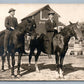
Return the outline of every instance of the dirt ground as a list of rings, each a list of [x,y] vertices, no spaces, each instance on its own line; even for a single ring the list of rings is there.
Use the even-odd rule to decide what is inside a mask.
[[[32,58],[32,62],[31,69],[29,69],[28,64],[28,56],[22,56],[21,65],[21,77],[17,78],[16,76],[16,78],[12,78],[11,75],[11,71],[12,70],[8,69],[7,60],[5,62],[5,70],[3,73],[1,70],[1,65],[0,68],[0,80],[10,80],[11,82],[11,80],[15,81],[13,80],[17,81],[15,80],[20,81],[37,81],[41,80],[39,81],[43,80],[46,81],[50,81],[54,80],[52,81],[65,80],[84,80],[84,56],[65,56],[64,63],[64,77],[65,78],[61,79],[57,77],[58,75],[56,70],[55,59],[54,60],[55,56],[53,55],[52,54],[52,59],[49,59],[48,56],[40,56],[38,62],[40,71],[39,73],[35,72],[34,61],[34,57]],[[15,65],[15,74],[17,74],[17,57],[16,55],[15,60],[16,60]],[[1,64],[1,57],[0,59],[0,66]]]

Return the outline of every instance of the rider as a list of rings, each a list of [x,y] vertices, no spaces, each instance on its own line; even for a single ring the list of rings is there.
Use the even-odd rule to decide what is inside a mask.
[[[51,58],[51,55],[50,56],[51,52],[54,52],[52,50],[53,49],[52,42],[53,39],[52,39],[54,34],[54,30],[55,30],[55,32],[57,32],[57,24],[56,21],[54,20],[54,14],[56,13],[54,11],[49,11],[48,15],[49,15],[49,19],[46,21],[46,23],[45,22],[46,34],[49,40],[49,45],[47,50],[48,50],[47,53],[48,53],[49,58]],[[52,49],[51,49],[52,48]]]
[[[16,30],[16,28],[18,24],[17,19],[18,18],[14,17],[15,13],[15,9],[11,8],[10,8],[8,12],[10,15],[5,18],[5,27],[6,27],[4,39],[4,55],[3,53],[4,57],[7,53],[7,50],[8,40],[11,33],[15,28]]]

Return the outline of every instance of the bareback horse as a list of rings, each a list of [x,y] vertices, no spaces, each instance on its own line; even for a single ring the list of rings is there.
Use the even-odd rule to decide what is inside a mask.
[[[19,53],[18,58],[18,68],[17,73],[19,76],[20,72],[20,67],[21,57],[24,51],[23,47],[24,45],[24,35],[29,32],[30,27],[31,29],[32,23],[32,19],[31,21],[27,19],[27,20],[22,21],[20,24],[18,24],[17,28],[13,31],[11,31],[11,34],[9,38],[8,50],[7,57],[8,64],[8,68],[10,68],[10,56],[11,54],[12,62],[11,75],[14,76],[15,76],[14,73],[15,57],[15,53],[18,52]],[[2,54],[2,70],[4,70],[4,68],[5,56],[3,56],[4,48],[4,38],[5,30],[1,32],[0,35],[0,40],[1,38],[0,43],[0,54]]]
[[[59,77],[63,77],[63,61],[68,48],[68,43],[71,37],[74,36],[75,36],[75,38],[81,39],[82,38],[82,34],[80,30],[79,30],[77,25],[79,24],[75,23],[71,23],[70,21],[70,25],[69,25],[65,27],[64,28],[60,33],[56,34],[54,34],[53,39],[53,54],[51,51],[51,54],[55,55],[55,57],[57,68],[58,73]],[[49,41],[46,35],[45,34],[41,34],[38,39],[35,39],[31,40],[30,44],[30,48],[29,63],[29,67],[31,63],[31,60],[34,50],[37,49],[37,54],[35,56],[35,65],[36,71],[39,71],[37,61],[38,63],[38,58],[40,55],[41,51],[47,54],[48,46],[49,46],[48,41]]]

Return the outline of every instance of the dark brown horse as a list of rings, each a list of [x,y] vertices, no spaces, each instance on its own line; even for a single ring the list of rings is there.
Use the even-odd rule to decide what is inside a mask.
[[[32,19],[31,21],[27,19],[27,20],[22,21],[20,24],[19,23],[17,27],[13,32],[12,30],[11,34],[9,38],[8,51],[7,57],[8,63],[8,68],[10,68],[10,56],[11,54],[12,62],[11,75],[14,76],[14,72],[15,58],[15,53],[18,52],[19,53],[18,58],[18,68],[17,72],[18,76],[20,73],[20,69],[21,57],[24,51],[24,35],[29,32],[29,31],[32,26]],[[2,56],[2,70],[4,70],[4,66],[5,56],[3,56],[4,48],[4,43],[3,45],[4,41],[4,38],[5,30],[1,32],[0,33],[0,53]]]
[[[74,36],[76,36],[74,37],[80,39],[82,36],[81,31],[80,33],[80,29],[79,31],[77,24],[78,25],[77,23],[69,23],[71,24],[65,27],[64,28],[60,33],[56,34],[54,34],[53,39],[53,47],[52,48],[53,52],[50,53],[54,55],[55,55],[56,65],[57,65],[57,69],[59,76],[59,77],[63,77],[63,61],[68,48],[68,43],[71,37]],[[32,55],[35,49],[37,49],[37,54],[35,56],[35,65],[36,71],[39,71],[37,63],[39,55],[40,55],[41,51],[47,54],[48,46],[49,46],[48,41],[48,39],[46,35],[45,34],[41,34],[39,38],[37,39],[32,39],[30,43],[30,50],[29,61],[29,65],[30,67]]]

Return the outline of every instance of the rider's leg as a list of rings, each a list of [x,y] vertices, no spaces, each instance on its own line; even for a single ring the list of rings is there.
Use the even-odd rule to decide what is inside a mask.
[[[4,42],[4,52],[3,56],[4,56],[8,53],[7,52],[8,40],[10,35],[11,31],[10,31],[6,29],[5,31]]]

